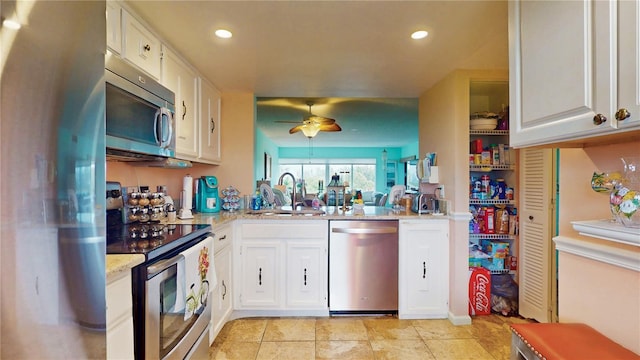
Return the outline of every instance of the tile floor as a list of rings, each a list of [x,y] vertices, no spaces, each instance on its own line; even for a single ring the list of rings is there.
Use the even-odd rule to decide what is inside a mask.
[[[263,318],[237,319],[226,324],[210,348],[210,359],[246,360],[283,359],[305,360],[310,359],[394,359],[409,360],[413,359],[458,360],[468,359],[479,360],[492,360],[509,359],[510,345],[510,335],[509,324],[514,323],[528,322],[524,319],[494,315],[473,317],[472,325],[454,326],[447,320],[400,320],[395,317],[343,317],[321,318]]]

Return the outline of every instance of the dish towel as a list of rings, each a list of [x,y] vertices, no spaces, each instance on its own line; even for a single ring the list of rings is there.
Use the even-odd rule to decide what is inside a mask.
[[[185,302],[185,322],[195,314],[201,313],[208,300],[209,293],[217,284],[217,278],[215,271],[213,252],[213,237],[207,237],[206,239],[186,250],[181,253],[184,258]]]

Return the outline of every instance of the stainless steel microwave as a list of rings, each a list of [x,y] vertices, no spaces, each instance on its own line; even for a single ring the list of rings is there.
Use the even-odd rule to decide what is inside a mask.
[[[120,58],[108,53],[105,59],[106,109],[106,140],[107,156],[121,158],[127,160],[156,160],[175,157],[175,94],[170,90]]]

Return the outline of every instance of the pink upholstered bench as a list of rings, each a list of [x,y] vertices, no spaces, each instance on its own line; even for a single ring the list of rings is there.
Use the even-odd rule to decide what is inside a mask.
[[[566,323],[529,323],[527,324],[512,324],[511,360],[519,360],[523,359],[532,360],[538,359],[555,360],[572,360],[576,359],[583,360],[591,359],[598,360],[640,360],[640,356],[625,348],[606,337],[587,325]]]

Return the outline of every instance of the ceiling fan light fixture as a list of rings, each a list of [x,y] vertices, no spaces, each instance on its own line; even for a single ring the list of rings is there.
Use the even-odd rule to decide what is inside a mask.
[[[320,126],[316,123],[312,122],[311,123],[307,123],[302,126],[301,130],[306,137],[311,138],[316,136],[320,130]]]

